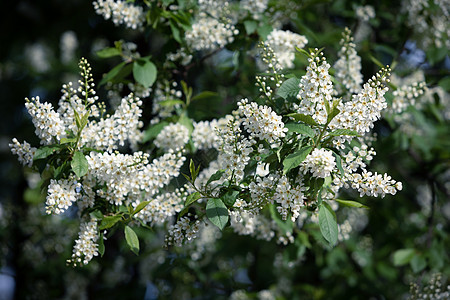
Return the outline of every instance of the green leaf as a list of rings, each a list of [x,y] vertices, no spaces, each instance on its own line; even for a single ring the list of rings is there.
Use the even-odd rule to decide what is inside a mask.
[[[197,174],[196,170],[195,165],[192,159],[190,161],[190,166],[189,164],[190,171],[192,182],[194,182],[197,176]]]
[[[217,97],[218,95],[218,93],[210,91],[204,91],[192,97],[191,102],[196,100],[200,100],[213,97]]]
[[[104,240],[103,236],[104,237],[103,233],[100,233],[98,240],[98,251],[101,257],[103,257],[103,256],[105,252]]]
[[[171,19],[169,22],[173,36],[175,40],[176,41],[181,44],[182,42],[180,34],[180,30],[179,29]]]
[[[330,114],[328,114],[327,119],[327,123],[330,123],[336,115],[337,116],[340,112],[340,111],[337,107],[333,107],[333,108]]]
[[[279,228],[285,233],[290,232],[292,232],[293,226],[294,224],[290,219],[284,220],[283,221],[280,215],[276,209],[276,206],[273,204],[269,204],[269,209],[271,216],[272,220],[274,220]]]
[[[182,125],[183,125],[189,130],[189,134],[191,134],[194,128],[193,125],[192,120],[184,114],[179,118],[178,123]]]
[[[336,199],[334,200],[341,204],[348,207],[363,208],[369,209],[369,207],[365,205],[355,201],[347,200]]]
[[[291,113],[286,116],[294,118],[294,120],[303,122],[304,123],[314,126],[318,126],[319,124],[309,115],[302,114],[298,113]]]
[[[89,166],[88,162],[83,153],[79,151],[76,151],[73,155],[71,163],[71,166],[73,171],[76,175],[77,177],[81,177],[87,174]]]
[[[324,238],[333,246],[337,243],[338,237],[338,228],[335,215],[334,214],[327,206],[323,205],[322,204],[319,208],[319,215],[318,217],[320,230]]]
[[[308,126],[304,124],[292,123],[289,123],[285,124],[285,126],[290,132],[294,132],[298,133],[314,138],[315,136],[314,130]]]
[[[244,20],[244,24],[246,32],[249,35],[253,34],[256,30],[258,25],[257,22],[249,20],[245,21]]]
[[[63,144],[64,144],[76,142],[76,138],[62,138],[60,141],[61,146]]]
[[[437,63],[441,61],[445,58],[448,53],[448,51],[447,47],[438,48],[434,47],[429,47],[426,52],[427,57],[431,65],[435,65]]]
[[[135,80],[139,83],[146,88],[150,87],[155,82],[157,74],[157,70],[155,65],[150,61],[147,59],[139,59],[133,62],[133,75]]]
[[[411,260],[410,261],[410,265],[414,273],[417,273],[421,271],[427,266],[427,262],[425,258],[422,254],[415,254]]]
[[[438,83],[439,86],[443,88],[446,92],[450,92],[450,76],[445,76],[447,77],[442,78]]]
[[[135,215],[136,214],[146,207],[151,201],[152,200],[147,200],[149,201],[144,201],[138,204],[134,210],[133,209],[132,215]]]
[[[369,57],[373,63],[375,63],[378,67],[383,68],[385,67],[381,62],[372,55],[369,55]]]
[[[327,134],[330,136],[340,136],[345,135],[354,136],[358,136],[358,133],[356,131],[348,129],[337,129]]]
[[[206,214],[209,220],[221,230],[223,230],[229,219],[228,209],[222,201],[221,199],[214,198],[210,198],[207,203],[206,208]]]
[[[300,79],[295,77],[293,77],[283,82],[279,89],[277,90],[276,95],[284,99],[286,99],[290,97],[297,97],[298,92],[299,94],[300,86],[299,88]]]
[[[235,190],[228,190],[221,198],[221,199],[227,207],[232,207],[236,201],[237,198],[239,194],[239,191]]]
[[[270,33],[271,33],[273,29],[271,25],[267,24],[265,24],[265,25],[257,27],[257,32],[261,38],[261,39],[265,40]]]
[[[201,198],[201,194],[198,192],[194,192],[194,193],[189,195],[186,199],[186,200],[184,204],[185,207],[187,207],[198,200],[199,199]]]
[[[127,225],[125,225],[124,234],[125,232],[125,238],[127,243],[130,248],[130,250],[136,254],[137,256],[139,253],[139,240],[135,232],[132,228]]]
[[[333,153],[334,157],[335,156],[336,161],[336,165],[338,169],[339,170],[342,177],[344,177],[345,173],[345,172],[342,166],[342,160],[340,155],[334,152]]]
[[[105,216],[102,220],[99,226],[99,230],[102,230],[107,229],[112,227],[123,218],[122,217],[121,215],[113,215],[111,216]]]
[[[302,148],[294,153],[291,154],[286,157],[283,162],[283,173],[285,174],[290,170],[299,166],[301,162],[305,160],[308,155],[312,150],[312,146],[308,146],[303,148]]]
[[[55,147],[47,146],[42,147],[37,149],[33,158],[35,160],[43,159],[48,157],[49,156],[54,153],[57,148]]]
[[[212,175],[211,176],[208,180],[205,186],[208,186],[211,182],[219,180],[225,172],[224,170],[219,170],[217,171]]]
[[[100,86],[106,83],[107,82],[112,80],[115,76],[119,74],[119,73],[126,64],[126,62],[122,62],[116,66],[110,71],[106,74],[104,76],[100,82],[99,85]]]
[[[100,220],[103,218],[103,213],[99,210],[98,209],[93,211],[90,214],[91,219]]]
[[[101,58],[107,58],[121,55],[121,53],[119,49],[112,47],[108,47],[110,48],[105,48],[96,52],[97,56],[98,56]]]
[[[395,266],[401,266],[405,265],[409,263],[413,257],[415,253],[415,250],[412,248],[406,248],[404,249],[400,249],[394,252],[393,257],[393,262]]]
[[[144,143],[154,138],[160,133],[163,128],[169,124],[168,122],[160,122],[148,128],[144,133],[142,141]]]
[[[165,100],[157,103],[162,106],[173,106],[179,104],[183,106],[186,104],[183,101],[175,99],[168,99],[170,100]]]

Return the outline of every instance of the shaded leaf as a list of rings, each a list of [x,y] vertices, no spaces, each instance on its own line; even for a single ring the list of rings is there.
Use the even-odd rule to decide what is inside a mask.
[[[187,197],[185,202],[184,205],[186,207],[190,205],[196,201],[201,198],[201,194],[199,192],[195,192],[191,194]]]
[[[138,204],[132,213],[132,215],[135,215],[136,214],[146,207],[151,201],[152,200],[147,200],[149,201],[144,201]]]
[[[301,162],[305,160],[308,155],[312,150],[312,146],[307,146],[289,155],[284,159],[283,164],[283,173],[285,174],[290,170],[299,166]]]
[[[405,265],[409,263],[413,257],[415,253],[415,250],[412,248],[406,248],[404,249],[400,249],[394,252],[393,257],[393,262],[395,266],[401,266]]]
[[[346,200],[336,199],[334,200],[341,204],[348,207],[363,208],[369,209],[369,207],[356,201]]]
[[[139,59],[133,62],[133,76],[136,81],[146,88],[150,87],[155,82],[157,74],[157,70],[156,67],[150,60],[146,59]]]
[[[335,215],[327,206],[323,205],[322,204],[319,208],[319,216],[318,214],[319,224],[320,230],[323,236],[332,246],[336,244],[337,243],[338,235],[338,228]]]
[[[119,49],[112,47],[108,47],[110,48],[105,48],[96,52],[97,56],[98,56],[101,58],[107,58],[121,55],[121,53]]]
[[[107,229],[112,227],[123,218],[122,217],[121,215],[114,215],[112,216],[105,216],[102,220],[99,226],[99,230],[102,230]]]
[[[125,238],[127,243],[130,248],[130,250],[136,254],[137,256],[139,253],[139,240],[135,232],[132,228],[127,225],[125,225],[124,234],[125,232]]]
[[[288,123],[284,126],[291,132],[296,132],[301,134],[306,135],[312,138],[316,137],[315,136],[314,130],[308,126],[304,124],[292,123]]]
[[[298,113],[291,113],[286,116],[294,118],[294,120],[303,122],[304,123],[314,126],[318,126],[319,124],[309,115],[302,114]]]
[[[217,171],[212,175],[211,176],[208,180],[206,184],[207,187],[211,182],[219,180],[225,172],[224,170],[219,170]]]
[[[221,230],[223,230],[229,219],[228,209],[222,201],[221,199],[214,198],[210,198],[207,203],[206,208],[206,214],[209,220]]]
[[[281,98],[286,99],[289,97],[296,97],[299,92],[300,88],[299,86],[300,80],[299,78],[293,77],[283,82],[279,89],[277,90],[276,94],[281,97]]]

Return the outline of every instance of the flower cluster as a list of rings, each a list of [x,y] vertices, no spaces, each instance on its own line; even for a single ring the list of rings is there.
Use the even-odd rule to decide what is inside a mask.
[[[347,27],[343,33],[343,37],[340,42],[341,48],[338,54],[339,58],[334,65],[336,71],[335,75],[339,82],[343,84],[346,89],[351,93],[357,93],[360,91],[363,80],[363,77],[361,71],[361,58],[357,54],[351,33],[351,32]]]
[[[73,179],[65,179],[57,180],[51,179],[48,188],[48,194],[46,198],[46,212],[49,214],[61,214],[71,206],[73,202],[77,201],[79,195],[77,192],[77,188],[80,189],[80,184],[75,182]]]
[[[294,63],[296,48],[303,48],[308,42],[305,36],[294,33],[290,31],[286,31],[275,29],[270,33],[267,37],[266,43],[270,45],[275,53],[281,66],[284,68],[294,68]]]
[[[133,4],[127,1],[117,0],[98,0],[93,2],[94,7],[97,14],[102,15],[105,20],[112,19],[112,20],[116,26],[123,24],[127,27],[133,29],[141,29],[144,24],[145,20],[145,14],[142,7]]]
[[[89,220],[91,221],[81,223],[80,228],[79,234],[79,238],[75,241],[75,245],[73,251],[72,258],[68,262],[69,264],[78,265],[87,265],[94,256],[98,256],[98,246],[97,242],[99,237],[98,233],[97,224],[97,220]]]
[[[240,2],[240,7],[242,10],[246,10],[252,14],[255,15],[255,19],[256,18],[263,13],[264,13],[268,6],[268,0],[243,0],[241,1]]]
[[[31,147],[31,145],[25,141],[24,141],[22,145],[16,138],[12,138],[12,143],[8,145],[11,149],[12,154],[17,155],[18,157],[19,162],[23,165],[28,165],[26,166],[31,167],[33,163],[33,158],[35,154],[37,149],[35,147]]]
[[[315,49],[311,57],[308,59],[309,63],[306,74],[301,79],[299,84],[300,88],[297,98],[300,102],[297,106],[297,111],[300,113],[312,116],[315,121],[320,124],[325,124],[327,121],[327,113],[326,106],[332,106],[333,85],[328,71],[330,67],[322,53]]]
[[[358,6],[356,9],[356,15],[358,18],[359,19],[365,22],[367,22],[371,19],[375,18],[375,11],[372,5],[366,5],[364,6]]]
[[[265,105],[261,106],[253,102],[249,103],[247,99],[242,99],[238,104],[238,111],[243,117],[243,125],[252,138],[256,138],[262,140],[266,140],[271,143],[280,138],[284,137],[287,130],[284,126],[280,116],[275,113],[271,108]]]
[[[240,32],[231,24],[225,24],[216,19],[209,17],[199,18],[192,26],[192,29],[187,31],[185,37],[187,43],[191,49],[199,51],[204,50],[213,50],[221,48],[230,43],[234,41],[234,36]]]
[[[168,125],[164,127],[154,140],[154,144],[159,148],[166,150],[181,150],[184,146],[189,140],[189,132],[188,128],[183,125],[179,123],[174,123]]]
[[[176,223],[170,227],[166,236],[165,243],[168,246],[173,245],[180,246],[184,243],[189,243],[193,241],[196,237],[199,230],[200,222],[198,219],[193,222],[191,222],[188,214],[188,217],[183,217],[179,219],[177,223]]]
[[[331,150],[322,149],[318,149],[316,148],[308,155],[301,165],[301,170],[305,175],[307,172],[311,172],[313,177],[325,178],[331,175],[336,166],[335,158]]]

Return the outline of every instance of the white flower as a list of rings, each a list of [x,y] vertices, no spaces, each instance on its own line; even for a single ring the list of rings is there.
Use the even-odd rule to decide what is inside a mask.
[[[154,144],[159,148],[166,150],[179,150],[183,148],[185,144],[189,141],[189,130],[183,125],[178,123],[174,123],[166,126],[160,132],[155,139]]]
[[[294,66],[293,62],[295,58],[296,47],[303,48],[308,42],[305,36],[294,33],[290,31],[286,31],[275,29],[267,36],[266,41],[274,51],[277,57],[278,61],[283,68],[293,68]]]
[[[304,174],[309,171],[311,172],[314,177],[324,178],[330,176],[336,166],[335,158],[332,151],[323,148],[319,149],[316,148],[311,152],[301,164],[301,169]]]
[[[57,180],[51,179],[50,183],[48,187],[48,193],[46,199],[46,212],[49,214],[53,213],[56,214],[61,214],[71,206],[79,197],[76,191],[76,189],[79,185],[74,182],[74,180],[66,179]]]
[[[97,14],[101,15],[107,20],[111,18],[115,25],[119,25],[124,24],[129,28],[134,29],[142,29],[145,21],[145,13],[142,7],[132,4],[132,3],[120,0],[98,0],[93,2],[94,7]]]
[[[88,222],[84,222],[80,224],[79,238],[75,242],[73,250],[72,258],[67,262],[76,265],[87,265],[94,256],[98,256],[98,246],[97,241],[99,237],[98,233],[97,222],[96,220],[91,220]]]
[[[220,22],[216,19],[209,17],[205,17],[197,20],[192,26],[191,30],[186,31],[185,36],[186,41],[190,48],[197,51],[204,50],[213,50],[224,47],[226,45],[234,41],[234,36],[240,32],[231,24],[225,24]]]
[[[13,138],[12,142],[13,143],[8,145],[11,149],[12,154],[14,154],[18,156],[18,158],[19,162],[23,165],[28,165],[26,166],[31,167],[33,163],[33,159],[37,149],[35,147],[31,147],[31,145],[25,141],[21,145],[16,138]]]

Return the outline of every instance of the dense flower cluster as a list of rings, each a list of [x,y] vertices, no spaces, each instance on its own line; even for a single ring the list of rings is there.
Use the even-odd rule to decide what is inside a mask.
[[[240,2],[240,6],[242,10],[246,10],[251,13],[257,16],[263,13],[267,9],[269,0],[243,0],[241,1]]]
[[[125,24],[126,27],[133,29],[141,29],[145,21],[145,14],[142,7],[133,4],[127,1],[117,0],[98,0],[93,2],[94,7],[97,14],[102,15],[106,20],[111,19],[117,27],[117,25]]]
[[[363,80],[363,77],[361,71],[361,58],[357,54],[351,33],[351,32],[347,27],[340,42],[341,46],[342,46],[338,54],[339,58],[334,65],[336,71],[335,75],[339,82],[343,84],[346,89],[351,93],[357,93],[360,91]],[[339,84],[337,87],[340,88]]]
[[[199,51],[202,50],[213,50],[221,48],[230,43],[234,41],[234,35],[236,35],[240,32],[235,28],[235,26],[229,23],[227,24],[223,23],[216,19],[209,17],[205,17],[198,20],[192,25],[192,29],[186,32],[185,38],[187,43],[191,49]]]
[[[301,169],[303,173],[311,172],[313,177],[325,178],[329,176],[336,166],[335,158],[333,155],[332,151],[324,149],[318,149],[316,148],[308,155],[301,165]]]
[[[264,106],[260,106],[254,102],[249,103],[247,99],[243,99],[238,104],[238,111],[243,117],[243,125],[252,138],[264,140],[264,139],[271,143],[280,138],[284,137],[287,130],[284,126],[280,116],[275,113],[271,108],[265,105]]]
[[[179,123],[174,123],[168,125],[163,128],[154,141],[154,144],[158,147],[165,150],[181,150],[185,144],[189,141],[189,132],[188,128],[183,125]]]
[[[61,214],[71,206],[79,197],[76,191],[80,186],[80,184],[75,182],[73,179],[65,179],[57,180],[51,179],[50,183],[48,187],[48,194],[46,198],[46,212],[49,214]]]
[[[180,246],[184,243],[189,243],[193,241],[197,236],[199,230],[200,222],[201,221],[197,220],[191,223],[189,216],[187,217],[183,217],[178,220],[175,224],[170,227],[166,236],[165,242],[167,246],[173,245]]]
[[[364,6],[358,6],[356,9],[356,16],[361,20],[366,22],[370,20],[371,19],[375,18],[375,11],[372,5],[366,5]]]
[[[294,33],[290,31],[286,31],[275,29],[270,33],[267,37],[266,43],[270,45],[274,51],[277,57],[279,62],[283,68],[293,68],[294,66],[293,62],[295,58],[296,48],[303,48],[308,42],[305,36]]]
[[[98,256],[98,246],[97,242],[99,237],[98,233],[97,224],[97,220],[89,220],[91,221],[81,223],[80,228],[79,234],[79,238],[75,241],[75,245],[73,249],[73,252],[71,260],[67,260],[69,264],[78,265],[87,265],[94,256]]]
[[[313,57],[309,58],[309,64],[307,68],[307,73],[302,77],[299,85],[300,90],[296,98],[301,102],[297,107],[297,111],[300,113],[312,116],[315,121],[320,124],[325,124],[327,120],[327,113],[326,106],[332,106],[333,85],[328,71],[330,66],[326,61],[322,54],[316,48],[316,52]]]

